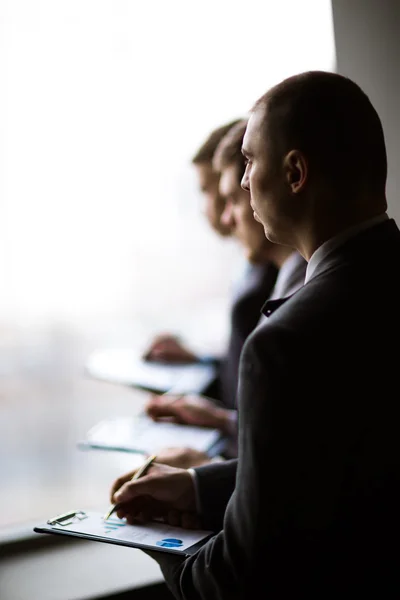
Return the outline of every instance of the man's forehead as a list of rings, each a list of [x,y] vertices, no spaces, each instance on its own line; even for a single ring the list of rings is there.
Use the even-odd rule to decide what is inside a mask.
[[[223,169],[220,176],[219,185],[219,190],[221,195],[225,197],[230,195],[236,191],[240,186],[238,182],[237,171],[236,165],[232,164]]]
[[[264,116],[264,111],[257,109],[250,115],[243,140],[242,149],[243,155],[251,155],[254,151],[256,147],[260,137],[261,127],[263,122]]]

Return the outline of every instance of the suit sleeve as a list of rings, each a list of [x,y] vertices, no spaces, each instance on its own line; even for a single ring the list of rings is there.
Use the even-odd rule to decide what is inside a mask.
[[[334,509],[338,475],[335,471],[336,459],[330,451],[333,436],[337,434],[335,416],[321,409],[319,388],[310,388],[300,401],[299,392],[310,356],[306,352],[300,353],[296,341],[287,336],[285,331],[277,332],[267,324],[267,329],[261,327],[247,340],[241,361],[239,387],[239,452],[235,490],[230,499],[224,516],[223,529],[203,546],[195,555],[184,560],[170,562],[168,557],[161,554],[157,558],[167,583],[176,598],[184,600],[230,600],[257,597],[255,590],[261,586],[265,598],[286,597],[281,593],[295,581],[301,588],[301,581],[317,568],[318,556],[318,531],[326,525]],[[207,505],[212,513],[214,499],[210,499]],[[215,494],[219,493],[216,485]]]
[[[221,530],[223,526],[223,520],[227,505],[235,487],[235,483],[237,467],[237,459],[224,462],[212,464],[201,467],[195,468],[198,497],[203,518],[203,525],[205,529],[209,529],[215,531]]]

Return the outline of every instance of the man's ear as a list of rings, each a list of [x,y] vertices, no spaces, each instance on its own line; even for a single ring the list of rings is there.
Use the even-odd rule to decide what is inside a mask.
[[[308,166],[307,161],[303,153],[298,150],[291,150],[285,157],[283,162],[284,174],[287,184],[293,194],[297,194],[303,191],[308,177]]]

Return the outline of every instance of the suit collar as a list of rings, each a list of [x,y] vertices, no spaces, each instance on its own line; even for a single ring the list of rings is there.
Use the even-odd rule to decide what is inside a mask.
[[[357,236],[362,232],[366,231],[371,228],[388,220],[389,218],[386,212],[373,218],[365,221],[344,231],[338,235],[330,239],[320,246],[312,255],[308,263],[306,272],[305,283],[306,283],[312,278],[320,263],[323,262],[326,257],[349,240]]]
[[[333,268],[344,264],[349,260],[353,260],[359,257],[363,262],[377,260],[379,261],[379,253],[382,246],[386,248],[385,242],[399,239],[399,230],[394,219],[390,218],[373,226],[363,230],[329,253],[322,259],[316,267],[311,280]],[[282,305],[295,294],[292,294],[286,297],[274,300],[267,300],[261,310],[262,314],[269,317]]]
[[[364,262],[370,262],[379,261],[380,252],[382,247],[386,249],[386,243],[395,237],[398,241],[399,230],[393,218],[389,218],[363,230],[326,254],[317,265],[312,275],[312,279],[332,268],[349,260],[360,260]]]

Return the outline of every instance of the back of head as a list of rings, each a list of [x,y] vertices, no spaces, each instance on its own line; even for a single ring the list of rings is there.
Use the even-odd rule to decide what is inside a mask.
[[[300,150],[309,160],[312,178],[316,177],[329,184],[336,193],[343,191],[374,194],[384,197],[387,173],[387,160],[384,136],[381,122],[377,113],[367,96],[356,83],[346,77],[331,72],[311,71],[288,78],[270,90],[258,100],[253,108],[253,112],[263,109],[265,113],[264,123],[267,127],[268,145],[271,145],[273,156],[279,158],[292,149]]]
[[[224,137],[230,130],[233,127],[240,122],[240,119],[235,119],[211,131],[205,140],[198,149],[192,158],[192,162],[194,165],[207,164],[212,164],[215,152],[219,144]]]

